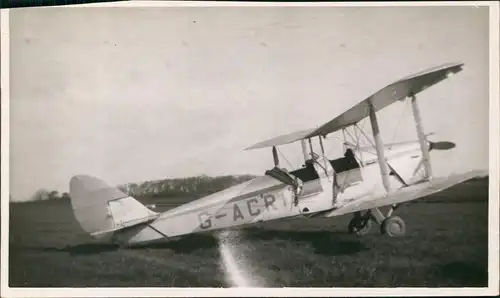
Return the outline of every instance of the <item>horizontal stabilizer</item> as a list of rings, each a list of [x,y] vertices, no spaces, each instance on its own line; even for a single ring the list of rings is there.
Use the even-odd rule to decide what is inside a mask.
[[[83,175],[77,175],[72,178],[70,182],[70,195],[73,212],[82,229],[97,238],[102,238],[114,231],[126,228],[153,220],[159,215],[157,213],[149,209],[133,198],[114,187],[109,186],[103,181],[94,177]]]

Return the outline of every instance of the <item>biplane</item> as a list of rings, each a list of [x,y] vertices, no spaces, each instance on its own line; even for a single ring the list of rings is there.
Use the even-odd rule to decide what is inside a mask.
[[[433,176],[430,155],[433,150],[448,150],[456,147],[453,142],[431,142],[424,131],[416,94],[463,70],[463,63],[453,63],[432,68],[401,79],[383,88],[330,121],[318,127],[280,136],[255,144],[245,150],[271,148],[274,161],[274,166],[258,177],[161,213],[151,210],[129,195],[95,177],[84,175],[74,176],[70,182],[70,194],[72,207],[75,217],[83,229],[96,239],[129,245],[177,239],[181,236],[196,233],[216,233],[228,229],[243,228],[267,221],[298,217],[310,218],[329,217],[352,214],[347,231],[361,236],[367,234],[374,222],[379,225],[381,233],[392,237],[405,235],[406,228],[404,220],[395,214],[397,207],[405,203],[440,191],[471,178],[468,174],[437,178]],[[414,141],[386,144],[382,141],[377,115],[379,111],[394,103],[407,101],[411,105],[418,139]],[[304,161],[303,167],[295,169],[285,169],[280,163],[277,146],[301,142]],[[327,136],[336,132],[343,132],[345,155],[334,159],[328,159],[323,146]],[[370,118],[372,139],[359,125],[360,121]],[[370,146],[360,146],[360,136],[369,141]],[[346,141],[350,134],[352,141]],[[317,150],[313,150],[315,141]]]

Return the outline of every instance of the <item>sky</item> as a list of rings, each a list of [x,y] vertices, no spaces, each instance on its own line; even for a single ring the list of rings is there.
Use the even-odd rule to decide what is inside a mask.
[[[282,134],[319,126],[390,83],[413,73],[448,62],[465,62],[464,71],[422,92],[419,98],[424,130],[437,134],[429,139],[455,141],[458,147],[451,152],[440,152],[433,160],[435,176],[488,168],[488,9],[483,7],[263,7],[122,8],[47,8],[11,9],[10,16],[10,189],[13,200],[26,200],[39,188],[68,191],[70,178],[78,173],[96,176],[113,185],[131,182],[198,175],[261,174],[272,166],[271,149],[248,151],[242,150],[262,140]],[[397,102],[378,114],[384,142],[417,139],[410,107]],[[286,155],[285,167],[298,167],[301,162],[300,142],[279,148]],[[338,134],[327,137],[326,146],[331,158],[342,152]],[[366,132],[371,132],[366,119]]]

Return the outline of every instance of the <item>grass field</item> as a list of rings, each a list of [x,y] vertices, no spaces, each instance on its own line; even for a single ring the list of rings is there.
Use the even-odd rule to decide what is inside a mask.
[[[488,274],[488,179],[476,179],[456,186],[439,194],[398,209],[397,214],[405,219],[407,226],[407,236],[400,238],[381,237],[375,224],[370,234],[362,238],[346,234],[348,216],[331,219],[297,219],[264,225],[245,231],[239,239],[235,253],[243,257],[248,265],[247,274],[262,286],[273,287],[393,287],[397,286],[426,287],[486,287]],[[210,236],[193,235],[175,242],[135,249],[118,249],[112,245],[93,244],[90,238],[80,228],[71,213],[69,201],[55,201],[11,204],[10,215],[9,286],[14,287],[86,287],[111,286],[154,287],[227,287],[217,242]],[[164,204],[158,207],[165,209],[174,207]]]

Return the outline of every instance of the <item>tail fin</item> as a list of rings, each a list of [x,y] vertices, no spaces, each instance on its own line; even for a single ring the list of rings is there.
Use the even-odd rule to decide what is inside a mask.
[[[129,196],[118,189],[108,185],[103,181],[97,178],[85,175],[77,175],[72,178],[70,182],[70,195],[73,212],[81,227],[92,236],[95,238],[102,239],[110,235],[115,231],[154,220],[159,214],[149,209],[135,199]]]

